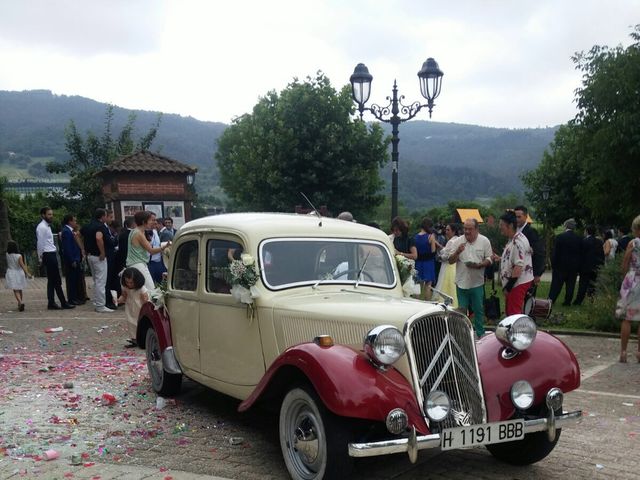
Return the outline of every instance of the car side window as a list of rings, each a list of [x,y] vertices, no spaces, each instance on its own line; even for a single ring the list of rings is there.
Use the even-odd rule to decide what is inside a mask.
[[[231,286],[229,282],[229,267],[231,260],[238,259],[243,251],[242,245],[237,242],[229,240],[213,239],[207,242],[207,292],[223,294],[230,294]]]
[[[180,244],[175,254],[174,267],[172,278],[172,289],[179,290],[194,291],[197,289],[198,277],[198,240],[193,240]]]

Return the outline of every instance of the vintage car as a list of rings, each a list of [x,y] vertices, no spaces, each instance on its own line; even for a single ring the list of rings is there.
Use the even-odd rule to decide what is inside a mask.
[[[348,475],[353,458],[406,452],[414,463],[420,449],[435,448],[445,450],[484,445],[495,457],[512,464],[529,464],[547,457],[558,441],[562,427],[581,419],[581,411],[563,412],[563,394],[580,386],[580,370],[574,354],[559,339],[537,330],[535,322],[524,314],[504,318],[493,333],[477,340],[468,318],[444,303],[427,302],[405,297],[392,244],[384,231],[355,223],[309,215],[248,213],[213,216],[189,222],[178,231],[168,257],[168,292],[141,309],[137,332],[137,342],[145,350],[153,389],[160,395],[177,394],[183,375],[211,388],[240,400],[240,412],[261,404],[278,407],[280,444],[286,466],[293,479],[337,478]]]

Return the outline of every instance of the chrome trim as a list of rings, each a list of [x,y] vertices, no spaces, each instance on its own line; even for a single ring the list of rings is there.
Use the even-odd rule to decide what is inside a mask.
[[[406,322],[403,333],[416,398],[425,422],[430,426],[431,421],[426,414],[424,404],[427,394],[436,389],[443,390],[451,399],[452,415],[439,424],[442,428],[486,422],[486,411],[481,377],[477,361],[473,329],[469,320],[463,315],[441,304],[440,311],[425,315],[421,313],[412,317]],[[415,328],[423,329],[421,341],[422,345],[413,345],[412,337]],[[427,384],[430,375],[438,370],[438,376],[431,384]],[[422,364],[429,362],[423,371],[418,371],[418,357]],[[471,404],[475,408],[476,414],[474,419],[468,410]],[[442,389],[443,378],[448,375],[452,378]],[[477,397],[473,403],[469,396]],[[415,324],[421,324],[418,328]]]
[[[168,346],[162,353],[162,359],[164,368],[168,373],[175,374],[181,374],[183,373],[179,364],[175,356],[174,350],[172,346]]]
[[[417,451],[430,448],[439,448],[441,442],[439,433],[419,436],[415,436],[415,426],[412,433],[409,437],[366,443],[350,443],[348,446],[348,452],[351,457],[368,457],[407,452],[413,464],[414,455],[417,459]],[[549,418],[538,418],[540,419],[525,420],[524,433],[526,434],[541,431],[548,431],[553,427],[549,422]],[[560,428],[571,425],[580,421],[582,417],[582,411],[567,412],[554,417],[555,428]]]

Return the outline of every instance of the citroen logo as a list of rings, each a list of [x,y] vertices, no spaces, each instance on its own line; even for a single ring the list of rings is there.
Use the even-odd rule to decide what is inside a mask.
[[[457,425],[461,426],[465,426],[470,425],[471,416],[469,412],[464,412],[466,411],[462,410],[459,411],[452,408],[451,410],[451,414],[453,418]]]

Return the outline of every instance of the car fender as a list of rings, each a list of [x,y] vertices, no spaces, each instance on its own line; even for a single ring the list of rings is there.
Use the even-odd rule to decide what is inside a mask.
[[[147,328],[153,327],[158,337],[160,351],[164,352],[166,348],[172,346],[172,342],[170,320],[169,314],[165,308],[156,309],[152,302],[146,302],[142,307],[139,314],[136,335],[137,344],[144,347]]]
[[[511,359],[505,359],[501,356],[504,347],[493,334],[485,337],[477,344],[477,355],[489,421],[499,421],[511,418],[516,411],[510,397],[510,390],[513,383],[519,380],[527,380],[534,389],[534,405],[544,404],[547,391],[555,386],[566,393],[580,387],[580,369],[575,355],[561,340],[545,332],[538,332],[536,338],[531,346]]]
[[[290,347],[274,361],[250,396],[239,405],[238,410],[242,412],[248,409],[264,394],[279,372],[291,367],[298,369],[310,382],[326,407],[336,415],[384,422],[389,412],[395,408],[402,408],[407,413],[410,425],[414,425],[420,433],[429,433],[419,408],[412,388],[403,375],[393,368],[389,368],[383,371],[373,366],[363,353],[343,345],[323,347],[311,342]]]

